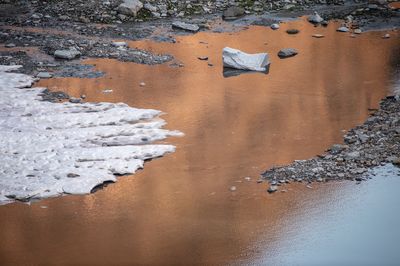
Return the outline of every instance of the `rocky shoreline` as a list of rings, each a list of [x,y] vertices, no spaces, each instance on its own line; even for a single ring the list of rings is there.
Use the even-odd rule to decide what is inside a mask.
[[[132,40],[151,39],[160,42],[175,42],[174,35],[181,34],[191,34],[198,31],[219,32],[241,30],[250,25],[258,25],[267,26],[304,15],[311,15],[315,9],[324,19],[326,23],[333,19],[343,19],[346,26],[351,30],[360,29],[364,31],[370,29],[400,27],[400,11],[390,7],[386,1],[372,3],[364,1],[351,2],[318,0],[314,1],[293,1],[289,3],[282,1],[206,1],[168,1],[160,0],[143,2],[143,10],[153,9],[156,13],[168,2],[169,8],[177,12],[167,12],[167,16],[139,18],[140,13],[121,20],[118,11],[122,0],[102,1],[34,1],[22,0],[18,1],[0,0],[0,46],[0,63],[6,65],[19,64],[25,66],[21,71],[27,74],[36,75],[40,72],[57,72],[64,67],[74,69],[70,60],[82,58],[110,58],[144,64],[158,64],[169,62],[171,66],[182,67],[181,63],[168,54],[156,54],[124,45],[115,45],[115,41],[124,42]],[[43,58],[39,59],[31,56],[23,49],[27,47],[37,47]],[[199,5],[204,12],[185,12],[181,17],[179,13],[183,10],[191,6]],[[57,59],[57,51],[73,54],[66,60]],[[77,71],[69,71],[67,76],[82,77]],[[204,5],[210,6],[209,11],[205,12]],[[97,77],[90,73],[84,77]],[[227,19],[234,21],[223,21],[222,18]]]
[[[370,117],[362,124],[348,131],[344,137],[344,144],[335,144],[324,153],[308,160],[303,160],[295,161],[291,164],[284,166],[270,169],[261,174],[262,178],[270,182],[269,193],[277,191],[280,185],[292,182],[305,182],[309,184],[313,182],[324,182],[332,180],[351,180],[359,182],[370,179],[369,170],[379,166],[391,163],[400,167],[400,101],[399,96],[387,96],[380,104],[380,110],[374,110]]]

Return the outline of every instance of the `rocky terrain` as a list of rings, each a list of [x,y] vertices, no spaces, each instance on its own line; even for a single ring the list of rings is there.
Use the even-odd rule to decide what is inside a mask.
[[[0,0],[0,42],[4,47],[0,49],[0,63],[5,64],[21,64],[25,67],[21,71],[30,74],[46,71],[54,72],[65,66],[72,69],[70,60],[88,57],[101,58],[114,58],[119,60],[147,64],[157,64],[171,61],[171,66],[183,66],[180,62],[174,61],[171,55],[158,55],[129,47],[124,41],[150,38],[156,41],[175,42],[174,34],[188,34],[199,31],[211,31],[218,32],[232,30],[240,30],[251,24],[267,26],[275,25],[284,19],[313,14],[313,10],[317,10],[326,24],[332,19],[340,18],[345,20],[344,26],[351,30],[366,30],[370,28],[395,27],[400,26],[400,12],[381,0],[377,2],[355,1],[295,0],[291,1],[205,1],[199,0],[177,1],[171,0],[145,1],[141,2],[136,0],[85,1],[51,0],[47,1],[7,0]],[[22,48],[37,47],[44,56],[34,58]],[[59,76],[86,76],[79,72],[68,71],[67,75]],[[228,21],[224,23],[221,18]]]

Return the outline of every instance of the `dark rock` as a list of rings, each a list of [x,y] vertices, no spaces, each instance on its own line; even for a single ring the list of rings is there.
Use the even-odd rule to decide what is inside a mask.
[[[297,29],[288,29],[286,32],[289,34],[298,34],[300,31]]]
[[[298,51],[296,49],[290,48],[286,48],[284,49],[283,49],[278,52],[278,56],[281,58],[285,58],[292,57],[298,54]]]

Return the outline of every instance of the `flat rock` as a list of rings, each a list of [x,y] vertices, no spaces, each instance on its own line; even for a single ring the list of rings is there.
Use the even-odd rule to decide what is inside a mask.
[[[267,53],[249,54],[243,52],[239,50],[228,47],[223,48],[223,63],[224,67],[232,68],[241,70],[262,71],[266,71],[267,67],[270,63],[269,61],[269,57]]]
[[[292,48],[284,48],[286,49],[282,49],[278,52],[278,56],[281,58],[285,58],[294,56],[298,54],[298,51],[296,49]]]
[[[313,34],[312,37],[317,38],[324,38],[325,36],[321,34]]]
[[[199,31],[200,27],[197,25],[179,21],[176,21],[172,23],[172,27],[176,29],[184,30],[186,31],[195,32]]]
[[[243,8],[239,7],[230,7],[224,11],[223,14],[223,19],[226,20],[233,20],[241,17],[245,14],[245,10]]]
[[[56,50],[54,53],[54,57],[59,59],[63,59],[70,60],[74,59],[80,56],[82,54],[78,51],[74,50]]]

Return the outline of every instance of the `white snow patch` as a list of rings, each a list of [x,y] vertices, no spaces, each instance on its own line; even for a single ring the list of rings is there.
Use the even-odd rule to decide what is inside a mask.
[[[30,87],[35,80],[28,75],[16,73],[6,73],[17,69],[21,66],[0,66],[0,205],[16,200],[26,200],[56,196],[64,193],[73,194],[89,194],[94,187],[107,181],[116,182],[116,175],[132,174],[143,166],[145,160],[162,156],[167,153],[174,152],[175,147],[171,145],[155,144],[149,143],[171,136],[182,136],[182,132],[160,129],[166,123],[158,118],[160,111],[149,109],[138,109],[130,107],[122,103],[84,103],[80,104],[66,103],[58,104],[42,101],[40,95],[44,88],[20,89]]]

